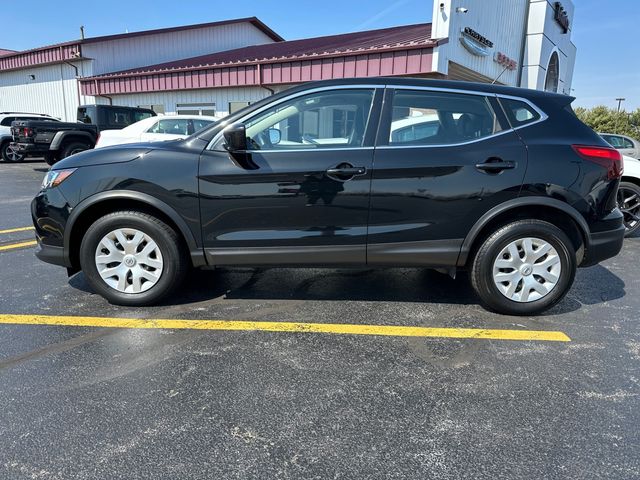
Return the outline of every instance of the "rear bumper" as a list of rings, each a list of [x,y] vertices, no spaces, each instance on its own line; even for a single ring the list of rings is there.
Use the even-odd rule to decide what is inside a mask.
[[[580,267],[588,267],[615,256],[621,251],[623,244],[625,233],[625,228],[622,219],[622,215],[620,212],[620,218],[619,225],[615,228],[608,230],[597,232],[589,233],[589,245]]]
[[[49,145],[47,144],[23,143],[15,142],[13,144],[17,151],[22,154],[28,156],[43,155],[49,152]]]

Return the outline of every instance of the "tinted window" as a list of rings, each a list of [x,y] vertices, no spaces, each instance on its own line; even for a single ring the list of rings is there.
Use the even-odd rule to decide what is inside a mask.
[[[159,121],[150,128],[147,132],[154,133],[166,134],[181,135],[188,135],[188,126],[189,120],[185,119],[164,119]]]
[[[608,143],[615,148],[622,148],[623,142],[622,143],[622,138],[618,136],[608,135],[601,135],[602,138]]]
[[[15,119],[15,117],[5,117],[0,123],[0,125],[5,126],[11,126],[11,124]]]
[[[453,93],[422,91],[399,90],[394,93],[389,136],[389,145],[443,145],[461,143],[483,138],[491,135],[501,130],[499,123],[486,97],[477,95],[469,95]]]
[[[248,143],[251,149],[313,149],[333,147],[350,148],[362,146],[373,98],[373,90],[354,90],[327,91],[307,95],[286,101],[261,113],[245,123]]]
[[[514,128],[534,122],[541,118],[539,113],[531,106],[525,102],[517,100],[511,99],[500,98],[501,103],[506,112],[508,119]]]
[[[622,148],[626,148],[633,149],[634,147],[633,143],[630,140],[623,137],[622,138],[623,145]]]
[[[209,126],[214,122],[210,120],[198,119],[194,119],[193,122],[193,127],[195,132],[196,132]]]

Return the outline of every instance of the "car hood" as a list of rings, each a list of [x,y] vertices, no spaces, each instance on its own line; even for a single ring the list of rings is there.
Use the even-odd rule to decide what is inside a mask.
[[[75,168],[87,166],[122,163],[131,161],[141,157],[158,146],[147,143],[136,143],[134,144],[128,144],[89,150],[84,151],[66,158],[56,163],[52,169],[57,170],[67,168]]]

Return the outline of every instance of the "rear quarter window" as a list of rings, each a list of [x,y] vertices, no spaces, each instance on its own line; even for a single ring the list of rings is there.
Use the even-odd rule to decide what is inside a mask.
[[[524,126],[540,120],[541,116],[537,110],[527,103],[523,101],[512,99],[500,98],[500,102],[504,109],[509,121],[513,128]]]

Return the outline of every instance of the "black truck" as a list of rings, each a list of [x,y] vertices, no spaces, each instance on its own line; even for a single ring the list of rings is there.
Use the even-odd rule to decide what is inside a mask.
[[[104,130],[121,129],[143,119],[157,115],[154,111],[149,109],[108,105],[85,105],[78,107],[77,122],[53,122],[38,120],[28,120],[16,121],[12,123],[11,131],[13,139],[12,145],[18,153],[26,157],[44,157],[47,164],[52,165],[62,159],[79,152],[94,148],[100,131]]]

